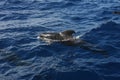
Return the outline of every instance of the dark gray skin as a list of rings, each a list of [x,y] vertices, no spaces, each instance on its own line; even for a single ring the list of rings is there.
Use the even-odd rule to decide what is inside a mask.
[[[59,33],[44,33],[40,34],[39,38],[47,42],[51,42],[49,43],[53,42],[57,42],[55,41],[60,42],[61,42],[61,41],[73,38],[72,34],[73,36],[73,32],[74,33],[76,32],[73,30],[67,30]]]
[[[113,14],[119,14],[120,16],[120,11],[114,11]]]
[[[86,40],[76,39],[71,39],[69,40],[64,41],[60,42],[68,46],[78,46],[84,49],[94,52],[102,52],[104,54],[105,53],[106,55],[106,51],[97,47],[96,45],[90,43],[85,41]]]
[[[103,50],[98,48],[93,44],[87,42],[83,40],[74,38],[73,35],[75,32],[74,30],[68,30],[58,33],[43,33],[39,35],[41,36],[39,36],[41,40],[42,40],[48,43],[59,42],[65,45],[70,46],[80,46],[80,47],[85,49],[88,50],[95,52],[106,52]]]

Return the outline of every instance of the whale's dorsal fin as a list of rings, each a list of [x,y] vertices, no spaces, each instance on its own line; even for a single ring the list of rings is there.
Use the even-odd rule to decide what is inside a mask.
[[[73,33],[75,33],[75,31],[73,30],[67,30],[59,33],[61,34],[59,35],[66,37],[66,38],[73,37]]]

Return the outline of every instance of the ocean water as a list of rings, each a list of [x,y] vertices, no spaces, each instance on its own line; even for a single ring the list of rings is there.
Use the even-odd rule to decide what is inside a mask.
[[[113,14],[114,11],[120,11],[120,0],[64,0],[0,0],[0,80],[120,80],[120,14]],[[95,44],[101,48],[107,51],[107,55],[102,55],[102,53],[95,53],[81,48],[76,46],[67,46],[60,44],[53,44],[49,45],[42,41],[37,39],[37,36],[41,33],[47,31],[52,31],[57,32],[62,31],[68,29],[72,29],[76,31],[76,36],[81,36],[81,38],[91,43]]]

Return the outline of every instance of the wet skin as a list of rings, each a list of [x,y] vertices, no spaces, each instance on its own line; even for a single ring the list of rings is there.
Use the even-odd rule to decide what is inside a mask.
[[[79,38],[75,38],[71,35],[74,33],[74,30],[67,30],[62,32],[63,34],[62,33],[63,36],[60,35],[62,34],[58,33],[44,33],[40,34],[40,39],[48,43],[49,44],[56,42],[62,43],[63,44],[67,46],[79,46],[79,47],[90,51],[95,52],[105,53],[106,51],[95,46],[95,45],[88,42]]]

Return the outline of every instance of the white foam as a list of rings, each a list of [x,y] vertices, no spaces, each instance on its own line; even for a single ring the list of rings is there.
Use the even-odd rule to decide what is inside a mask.
[[[37,36],[37,39],[40,39],[40,36]]]

